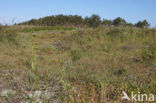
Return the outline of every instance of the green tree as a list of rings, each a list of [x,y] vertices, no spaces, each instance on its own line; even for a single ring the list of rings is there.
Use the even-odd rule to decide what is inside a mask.
[[[145,19],[144,21],[140,21],[134,25],[137,27],[142,28],[146,28],[150,26],[150,25]]]
[[[119,17],[113,20],[113,25],[116,26],[122,26],[126,25],[126,21],[123,19]]]
[[[88,17],[85,18],[84,23],[90,27],[98,27],[101,23],[100,17],[99,16],[94,14],[93,16],[92,14],[92,16],[88,18]]]

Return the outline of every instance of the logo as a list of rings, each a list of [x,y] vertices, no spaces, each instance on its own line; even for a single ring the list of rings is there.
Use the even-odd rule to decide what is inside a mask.
[[[128,96],[126,92],[123,91],[123,93],[122,91],[123,95],[122,100],[136,101],[142,101],[151,102],[155,101],[155,97],[154,94],[140,94],[140,93],[139,91],[136,95],[134,92],[131,92],[131,96]]]

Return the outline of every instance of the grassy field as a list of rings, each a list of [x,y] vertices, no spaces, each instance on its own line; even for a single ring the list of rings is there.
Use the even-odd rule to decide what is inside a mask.
[[[108,103],[121,103],[122,91],[126,91],[129,95],[132,91],[136,93],[152,93],[156,94],[156,29],[144,29],[125,27],[109,27],[87,28],[61,27],[45,27],[23,26],[12,26],[8,27],[1,27],[0,30],[0,97],[0,103]]]

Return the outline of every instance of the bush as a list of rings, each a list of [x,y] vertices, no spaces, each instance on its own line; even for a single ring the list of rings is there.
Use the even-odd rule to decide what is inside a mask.
[[[16,44],[17,46],[18,43],[16,39],[17,35],[18,34],[14,31],[7,31],[1,30],[0,33],[0,43],[3,44],[7,44],[5,43],[12,44]]]

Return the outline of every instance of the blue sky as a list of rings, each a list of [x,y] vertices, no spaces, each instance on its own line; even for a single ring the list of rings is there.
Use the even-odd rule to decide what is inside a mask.
[[[97,14],[103,18],[107,19],[111,19],[111,20],[117,17],[121,17],[125,19],[125,20],[129,22],[136,23],[137,21],[147,19],[150,23],[152,27],[156,27],[156,0],[0,0],[0,23],[7,23],[11,24],[13,22],[19,22],[27,20],[34,18],[38,18],[51,15],[62,14],[71,14],[75,15],[75,14],[83,16],[83,17],[92,15],[93,14]]]

